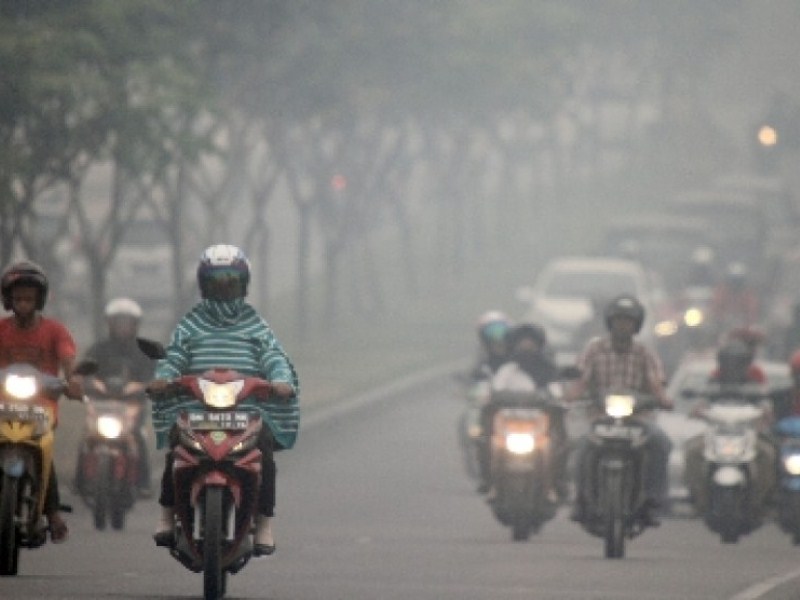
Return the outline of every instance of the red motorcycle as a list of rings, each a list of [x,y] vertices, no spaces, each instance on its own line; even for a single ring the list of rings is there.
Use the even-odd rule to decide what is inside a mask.
[[[95,527],[99,530],[104,530],[109,519],[113,529],[120,530],[124,527],[126,513],[133,507],[136,498],[142,449],[136,435],[136,431],[140,424],[145,399],[140,391],[131,393],[126,391],[128,383],[118,378],[110,378],[104,381],[96,379],[86,386],[87,398],[87,411],[84,432],[79,448],[75,486],[85,503],[91,508]]]
[[[181,376],[169,385],[169,394],[188,395],[203,406],[181,409],[176,423],[178,443],[174,448],[173,478],[176,496],[175,504],[177,523],[171,555],[191,571],[204,573],[204,598],[208,600],[222,598],[225,593],[228,573],[235,574],[244,567],[252,556],[254,546],[252,537],[260,487],[262,454],[257,445],[263,422],[257,409],[241,405],[247,399],[268,399],[272,388],[271,382],[255,377],[249,377],[232,370],[214,368],[199,375]],[[140,347],[152,358],[153,351],[140,343]]]

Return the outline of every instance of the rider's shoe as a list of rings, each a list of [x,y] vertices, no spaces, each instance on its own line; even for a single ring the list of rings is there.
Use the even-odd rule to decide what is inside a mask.
[[[175,538],[174,529],[174,524],[175,514],[174,507],[162,507],[161,516],[157,525],[156,531],[153,536],[155,542],[157,546],[166,547],[173,547]]]
[[[276,549],[271,526],[272,517],[268,517],[263,515],[258,515],[256,521],[254,540],[254,548],[253,552],[254,556],[267,556],[273,554]]]
[[[67,540],[69,531],[67,526],[58,512],[48,515],[48,527],[50,534],[51,542],[55,544],[63,543]]]

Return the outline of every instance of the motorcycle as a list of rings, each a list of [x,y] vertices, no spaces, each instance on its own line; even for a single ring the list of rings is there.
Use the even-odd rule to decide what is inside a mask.
[[[79,448],[76,487],[83,500],[92,511],[95,529],[104,530],[109,519],[112,529],[119,530],[124,528],[126,513],[133,507],[136,498],[141,449],[136,434],[144,407],[141,392],[125,393],[126,381],[119,378],[110,378],[104,381],[95,380],[87,389],[87,412],[83,436]]]
[[[639,413],[654,408],[656,404],[655,399],[642,395],[630,393],[609,393],[604,396],[604,416],[592,420],[588,437],[590,462],[588,458],[584,473],[586,478],[583,484],[587,518],[582,521],[582,526],[588,533],[604,539],[604,554],[606,558],[623,558],[625,553],[625,541],[639,536],[647,527],[645,512],[647,499],[643,487],[647,458],[645,449],[649,439],[649,430]]]
[[[708,424],[704,437],[702,453],[702,472],[695,480],[701,482],[702,489],[691,489],[690,492],[709,529],[719,534],[723,543],[736,543],[739,537],[755,530],[762,523],[766,494],[771,486],[762,482],[770,476],[769,470],[775,470],[773,465],[759,465],[759,423],[763,421],[766,409],[756,403],[765,398],[763,391],[748,384],[734,386],[716,386],[702,392],[702,396],[709,399],[710,405],[700,413]],[[687,469],[692,467],[687,462]]]
[[[13,576],[18,574],[20,548],[35,549],[46,543],[47,526],[43,511],[52,464],[54,439],[55,403],[66,388],[66,382],[60,378],[43,373],[30,365],[17,363],[0,370],[0,470],[0,576]],[[87,361],[75,367],[78,375],[88,375],[96,370],[97,364]]]
[[[499,522],[511,528],[513,541],[526,541],[532,533],[537,533],[544,524],[555,516],[558,504],[554,494],[553,456],[554,450],[550,434],[550,410],[561,410],[561,406],[547,390],[528,392],[511,392],[494,390],[492,394],[492,402],[500,405],[493,417],[491,441],[491,477],[494,493],[490,501],[493,512]]]
[[[778,459],[777,515],[779,525],[783,531],[790,535],[794,545],[800,545],[800,416],[790,416],[782,419],[775,425],[775,431],[779,438]]]
[[[191,571],[204,574],[204,599],[215,600],[224,596],[227,585],[227,575],[239,572],[253,556],[253,535],[261,473],[261,452],[256,445],[263,425],[259,412],[240,405],[248,398],[267,399],[271,390],[270,382],[226,369],[215,369],[196,375],[186,375],[174,380],[169,387],[169,394],[186,394],[202,402],[202,408],[182,410],[177,421],[178,443],[173,450],[175,458],[172,476],[175,485],[177,522],[171,555]],[[140,346],[147,355],[157,359],[163,356],[163,348],[154,343],[144,345],[140,340]]]

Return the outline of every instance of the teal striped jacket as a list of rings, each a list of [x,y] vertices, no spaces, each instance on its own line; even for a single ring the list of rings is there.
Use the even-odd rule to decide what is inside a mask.
[[[247,400],[244,405],[257,409],[273,434],[277,449],[288,449],[294,445],[298,433],[299,419],[299,382],[293,365],[268,324],[250,305],[242,302],[231,308],[231,303],[202,300],[189,311],[176,326],[166,350],[166,357],[157,363],[155,378],[169,380],[185,374],[198,374],[212,368],[230,368],[249,376],[257,376],[272,381],[289,383],[296,392],[292,400],[261,401]],[[181,411],[201,408],[201,403],[186,395],[159,401],[153,403],[153,423],[159,449],[166,445],[169,431]]]

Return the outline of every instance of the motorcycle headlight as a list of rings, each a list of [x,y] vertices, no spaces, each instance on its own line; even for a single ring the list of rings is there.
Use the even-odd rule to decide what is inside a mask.
[[[683,315],[683,319],[686,326],[691,328],[700,326],[704,321],[704,314],[700,309],[696,308],[688,308]]]
[[[605,396],[605,413],[614,418],[622,418],[630,416],[633,412],[635,404],[635,397],[630,395],[623,395],[614,394]]]
[[[123,427],[122,421],[119,417],[107,415],[103,415],[97,418],[97,430],[100,435],[108,439],[115,439],[119,437],[122,431]]]
[[[722,458],[736,458],[742,455],[746,449],[746,439],[742,436],[719,436],[714,438],[715,451],[716,455]]]
[[[13,374],[9,374],[5,379],[4,386],[6,393],[15,398],[24,400],[32,397],[36,394],[38,390],[36,378],[32,376],[21,376]]]
[[[204,400],[206,404],[212,407],[221,409],[228,408],[235,406],[237,396],[244,386],[244,381],[235,381],[222,384],[218,384],[210,381],[201,379],[199,382],[199,386],[203,394]]]
[[[533,452],[535,448],[535,440],[534,435],[527,433],[510,433],[506,435],[505,442],[506,449],[513,454],[523,455]]]
[[[791,455],[784,456],[783,459],[784,468],[788,474],[795,476],[800,475],[800,454],[789,454]]]

